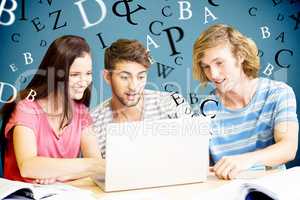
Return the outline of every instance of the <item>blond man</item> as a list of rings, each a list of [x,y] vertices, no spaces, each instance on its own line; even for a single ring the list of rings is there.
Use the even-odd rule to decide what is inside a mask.
[[[248,169],[260,168],[265,169],[270,167],[285,168],[284,163],[294,159],[297,150],[298,142],[298,122],[296,112],[296,102],[293,90],[285,83],[258,77],[259,67],[260,67],[257,47],[253,41],[239,32],[233,27],[221,24],[211,26],[201,34],[194,44],[193,51],[193,76],[203,84],[211,83],[216,87],[208,98],[214,99],[206,104],[203,112],[212,114],[213,118],[212,137],[210,144],[210,156],[213,167],[211,168],[219,178],[226,179],[230,179],[234,178],[241,172]]]

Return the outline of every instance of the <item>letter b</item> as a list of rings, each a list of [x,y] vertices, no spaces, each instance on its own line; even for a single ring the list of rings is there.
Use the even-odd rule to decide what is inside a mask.
[[[269,38],[271,34],[269,31],[269,28],[266,26],[262,27],[261,26],[261,30],[263,38],[264,39]]]
[[[33,59],[31,53],[29,52],[25,52],[27,53],[23,53],[26,65],[28,65],[32,63],[33,63]]]
[[[6,22],[4,22],[0,20],[0,25],[3,25],[8,26],[14,23],[15,19],[15,15],[14,15],[13,11],[16,10],[17,6],[17,2],[15,0],[11,0],[12,5],[10,9],[5,8],[6,0],[2,0],[0,3],[0,19],[4,18],[3,17],[2,15],[5,10],[9,15],[9,20]]]
[[[192,16],[191,6],[190,2],[186,1],[178,1],[179,6],[180,10],[180,15],[179,20],[186,20],[191,18]],[[188,14],[185,18],[184,13],[187,13]],[[186,5],[186,7],[183,6]]]

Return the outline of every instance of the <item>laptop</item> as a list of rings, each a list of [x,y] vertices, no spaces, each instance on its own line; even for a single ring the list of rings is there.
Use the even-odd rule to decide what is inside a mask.
[[[93,178],[94,182],[105,192],[117,191],[155,187],[202,182],[206,180],[208,174],[209,160],[209,131],[210,123],[208,119],[203,117],[197,117],[193,118],[189,118],[171,119],[155,121],[146,121],[119,123],[111,123],[106,128],[106,168],[105,175],[98,175]]]

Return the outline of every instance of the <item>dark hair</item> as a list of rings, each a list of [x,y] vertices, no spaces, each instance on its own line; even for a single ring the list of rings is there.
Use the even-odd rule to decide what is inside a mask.
[[[7,123],[18,102],[26,98],[32,89],[36,92],[35,99],[40,99],[46,97],[53,92],[55,96],[59,93],[63,94],[64,98],[63,107],[63,115],[62,119],[60,123],[60,128],[61,128],[69,124],[72,118],[72,110],[69,98],[69,93],[68,89],[69,83],[69,73],[70,67],[76,58],[84,56],[84,53],[90,53],[90,49],[87,43],[84,38],[78,36],[70,35],[66,35],[56,39],[56,40],[52,42],[47,51],[41,62],[37,71],[30,82],[25,89],[21,90],[18,94],[16,100],[11,103],[6,103],[2,108],[0,112],[0,116],[2,117],[1,138],[2,143],[4,140],[4,134],[5,126]],[[91,90],[91,84],[85,91],[83,97],[78,101],[89,107],[90,102]],[[53,80],[53,83],[49,84],[48,83],[49,80]],[[3,143],[1,146],[4,147]]]
[[[144,48],[143,44],[136,40],[123,39],[119,39],[111,44],[111,46],[105,49],[104,62],[105,66],[104,67],[105,69],[110,70],[114,69],[116,63],[124,61],[126,62],[127,61],[136,62],[146,67],[147,68],[150,66],[149,53],[145,47]]]

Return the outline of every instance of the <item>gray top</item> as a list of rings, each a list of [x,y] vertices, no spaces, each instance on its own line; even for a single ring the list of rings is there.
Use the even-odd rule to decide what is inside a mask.
[[[153,120],[168,119],[185,117],[189,117],[191,114],[191,109],[189,105],[185,99],[181,95],[175,94],[172,98],[171,93],[149,90],[144,90],[144,104],[143,117],[142,115],[143,120]],[[94,109],[91,113],[93,120],[93,128],[98,140],[98,145],[102,156],[105,160],[105,138],[106,140],[105,130],[106,126],[113,121],[113,115],[111,107],[111,97],[102,103]],[[174,97],[176,100],[175,102]]]

